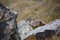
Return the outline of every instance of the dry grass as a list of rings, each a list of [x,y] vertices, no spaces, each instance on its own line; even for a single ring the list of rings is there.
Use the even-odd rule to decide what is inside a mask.
[[[60,18],[60,12],[56,10],[60,10],[60,5],[59,7],[60,4],[57,4],[50,1],[45,2],[45,0],[40,2],[32,1],[21,0],[17,0],[19,1],[12,3],[9,7],[14,10],[16,10],[19,14],[17,21],[18,20],[19,21],[24,19],[28,17],[37,19],[41,19],[48,23],[49,22],[52,20],[59,18]]]

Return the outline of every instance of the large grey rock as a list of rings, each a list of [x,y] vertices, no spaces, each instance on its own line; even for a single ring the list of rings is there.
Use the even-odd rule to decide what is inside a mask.
[[[27,34],[28,35],[31,30],[32,32],[33,28],[24,20],[23,20],[19,22],[18,25],[18,30],[20,37],[21,35],[21,40],[24,40],[24,36],[25,38]]]
[[[24,37],[24,39],[30,36],[30,35],[35,35],[38,34],[38,33],[41,34],[42,33],[42,35],[41,35],[42,36],[42,35],[45,35],[45,37],[48,37],[48,38],[51,36],[52,36],[53,33],[55,35],[57,34],[57,35],[60,34],[60,19],[55,20],[47,24],[47,25],[38,27],[35,29],[31,31],[28,33],[29,34]],[[40,36],[39,34],[37,37]],[[48,34],[49,34],[49,35]],[[51,34],[51,35],[50,34]],[[48,36],[49,36],[49,37]],[[40,39],[39,40],[40,40]]]
[[[16,21],[16,14],[17,16],[16,12],[9,9],[2,4],[0,2],[0,14],[4,14],[2,15],[0,15],[0,40],[16,40],[20,39],[16,37],[17,33],[17,31],[18,31],[16,27],[17,27],[16,24],[17,26]]]

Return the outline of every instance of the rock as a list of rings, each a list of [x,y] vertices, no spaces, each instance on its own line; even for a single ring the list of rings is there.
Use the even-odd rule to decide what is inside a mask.
[[[21,36],[21,40],[23,40],[26,36],[26,34],[27,36],[29,32],[33,30],[33,28],[24,20],[20,21],[18,24],[18,28],[19,36]]]
[[[0,15],[1,13],[0,18],[0,40],[17,40],[18,39],[19,40],[18,32],[17,33],[18,30],[17,29],[16,18],[18,17],[14,17],[18,14],[14,14],[17,12],[12,11],[6,7],[2,4],[0,4]],[[16,37],[17,35],[18,37]]]
[[[56,34],[58,36],[60,36],[60,24],[57,29]]]

